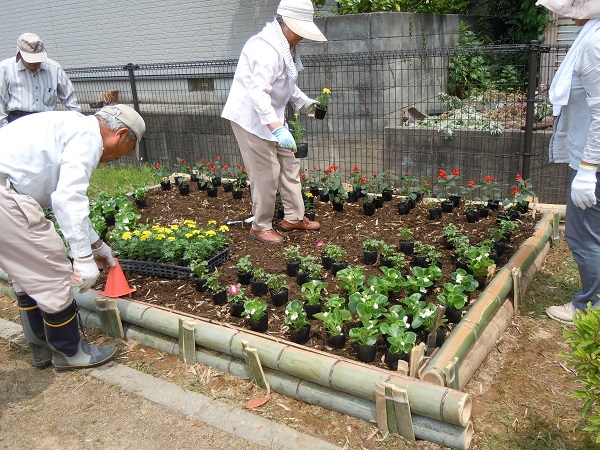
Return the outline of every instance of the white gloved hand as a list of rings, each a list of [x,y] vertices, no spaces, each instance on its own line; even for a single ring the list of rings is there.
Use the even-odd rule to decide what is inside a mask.
[[[315,118],[315,114],[317,105],[319,103],[315,100],[309,98],[303,106],[302,108],[303,108],[308,117],[313,118]]]
[[[96,282],[100,274],[99,270],[94,260],[93,254],[82,258],[75,258],[73,262],[74,276],[72,285],[79,288],[80,292],[83,293],[92,287]]]
[[[102,242],[100,247],[96,249],[92,248],[93,257],[98,267],[106,268],[107,264],[112,267],[116,267],[116,263],[113,254],[112,250],[106,243]]]
[[[571,185],[571,199],[576,206],[584,210],[589,207],[595,205],[597,201],[595,193],[597,180],[596,176],[597,174],[597,167],[588,167],[580,165]]]
[[[290,131],[284,126],[281,126],[272,131],[272,134],[277,138],[278,142],[281,147],[290,149],[294,152],[298,151],[297,150],[296,144],[292,135]]]

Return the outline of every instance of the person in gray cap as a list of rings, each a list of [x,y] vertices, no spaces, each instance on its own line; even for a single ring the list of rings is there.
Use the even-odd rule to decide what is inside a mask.
[[[26,116],[0,129],[0,253],[0,266],[12,279],[25,336],[32,350],[34,367],[43,368],[52,364],[58,369],[93,367],[111,360],[117,351],[113,345],[92,346],[82,340],[78,328],[77,308],[74,299],[74,289],[84,292],[94,285],[99,275],[99,266],[116,266],[111,249],[102,241],[94,230],[89,216],[89,200],[86,193],[92,173],[99,164],[115,160],[129,154],[137,156],[139,142],[145,131],[145,122],[134,109],[126,105],[106,106],[91,117],[77,112],[47,112]],[[72,262],[69,258],[64,244],[51,221],[45,218],[43,208],[52,209],[63,236],[69,244]]]
[[[281,0],[275,20],[267,24],[262,31],[248,40],[243,48],[235,73],[229,96],[222,112],[222,117],[230,120],[237,141],[251,182],[252,208],[254,219],[249,236],[261,242],[279,243],[284,240],[272,227],[272,221],[278,187],[284,204],[285,215],[280,225],[283,231],[300,230],[319,230],[320,224],[305,217],[300,178],[301,159],[295,159],[296,144],[292,135],[285,124],[284,113],[288,101],[297,109],[302,108],[310,117],[314,117],[316,101],[307,97],[296,85],[298,72],[303,69],[296,46],[304,38],[319,41],[326,41],[325,37],[313,22],[314,9],[311,0]]]
[[[58,98],[68,110],[81,111],[71,81],[58,63],[48,58],[44,44],[38,35],[31,33],[23,33],[17,40],[17,50],[16,57],[10,57],[0,62],[0,128],[12,121],[29,114],[56,110]]]

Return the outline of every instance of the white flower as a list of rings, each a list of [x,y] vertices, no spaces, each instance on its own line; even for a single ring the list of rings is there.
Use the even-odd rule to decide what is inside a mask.
[[[376,303],[373,305],[373,309],[377,310],[378,308],[378,304]]]
[[[328,312],[327,311],[323,313],[323,317],[327,317],[328,316]]]
[[[428,277],[424,277],[423,280],[425,283],[429,282],[430,281]]]
[[[461,283],[461,282],[463,278],[463,276],[461,274],[457,273],[456,277],[456,281],[457,283]]]
[[[343,328],[339,325],[337,325],[336,328],[337,331],[341,333],[342,329]]]
[[[296,320],[298,318],[298,314],[299,313],[295,312],[291,314],[290,319],[292,320]]]

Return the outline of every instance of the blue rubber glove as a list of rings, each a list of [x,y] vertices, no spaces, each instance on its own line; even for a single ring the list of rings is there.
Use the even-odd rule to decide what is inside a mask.
[[[272,131],[272,134],[277,138],[278,142],[281,147],[291,149],[295,153],[297,150],[296,144],[292,135],[288,129],[283,126],[281,126]]]

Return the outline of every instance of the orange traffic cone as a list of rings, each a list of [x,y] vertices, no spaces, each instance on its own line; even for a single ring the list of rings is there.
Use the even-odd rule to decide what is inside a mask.
[[[120,297],[136,291],[136,289],[130,287],[125,277],[117,258],[115,257],[116,267],[109,267],[105,290],[100,292],[101,295],[112,298]]]

